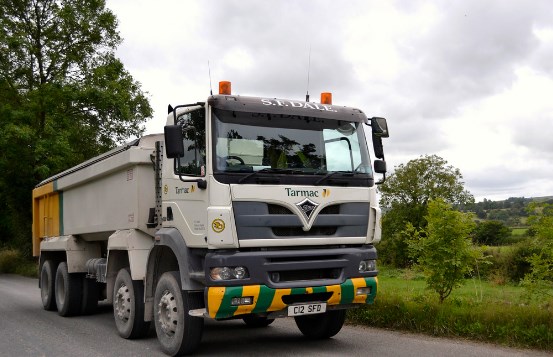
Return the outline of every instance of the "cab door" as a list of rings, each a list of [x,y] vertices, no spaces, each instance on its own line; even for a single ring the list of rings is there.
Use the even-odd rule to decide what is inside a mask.
[[[207,225],[208,189],[197,183],[198,179],[205,181],[206,177],[206,117],[205,107],[195,106],[179,110],[175,124],[182,126],[184,157],[166,160],[163,170],[164,181],[163,186],[163,202],[162,206],[163,218],[163,226],[177,228],[185,239],[187,246],[192,247],[205,246],[206,229]]]

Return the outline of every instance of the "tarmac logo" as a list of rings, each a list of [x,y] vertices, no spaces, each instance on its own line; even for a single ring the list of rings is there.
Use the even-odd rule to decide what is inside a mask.
[[[322,196],[323,197],[330,197],[330,189],[323,189]]]
[[[193,185],[189,188],[187,187],[183,188],[175,187],[176,193],[177,194],[186,194],[195,192],[196,189],[194,185]]]
[[[316,190],[300,190],[289,188],[285,188],[288,197],[294,197],[298,196],[309,197],[319,197],[319,192]]]

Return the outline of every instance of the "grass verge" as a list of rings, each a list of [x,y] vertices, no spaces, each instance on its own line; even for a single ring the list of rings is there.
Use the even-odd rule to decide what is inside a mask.
[[[24,258],[18,250],[12,249],[0,249],[0,273],[8,273],[21,275],[29,277],[38,277],[37,264],[35,260],[29,260]]]
[[[525,290],[517,286],[499,286],[486,282],[468,281],[463,287],[458,289],[441,305],[433,294],[425,289],[425,282],[418,274],[410,272],[388,272],[380,275],[377,299],[374,305],[352,310],[348,314],[348,321],[369,326],[394,329],[445,337],[458,337],[481,341],[491,342],[514,347],[533,348],[553,351],[553,301],[545,302],[530,302],[525,296]]]

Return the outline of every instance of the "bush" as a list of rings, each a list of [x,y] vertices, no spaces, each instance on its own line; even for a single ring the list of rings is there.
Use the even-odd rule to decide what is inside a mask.
[[[0,273],[17,274],[30,277],[38,277],[38,270],[36,262],[34,259],[30,260],[26,259],[22,255],[18,250],[12,249],[0,249]]]
[[[536,247],[531,246],[527,240],[510,246],[496,247],[486,247],[484,250],[484,255],[490,264],[481,264],[478,268],[481,276],[491,281],[499,284],[506,283],[519,283],[530,270],[530,264],[527,259],[537,252]]]
[[[505,244],[505,242],[511,235],[511,230],[503,222],[499,221],[494,221],[490,221],[478,222],[473,232],[473,241],[476,243],[486,245],[500,245]]]
[[[0,273],[15,273],[21,259],[20,253],[17,251],[12,249],[0,250]]]

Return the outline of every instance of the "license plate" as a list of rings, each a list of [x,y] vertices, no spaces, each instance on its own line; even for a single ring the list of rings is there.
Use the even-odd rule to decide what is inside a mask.
[[[326,303],[309,303],[311,304],[306,304],[292,305],[288,307],[288,316],[297,316],[313,314],[317,314],[326,312]]]

